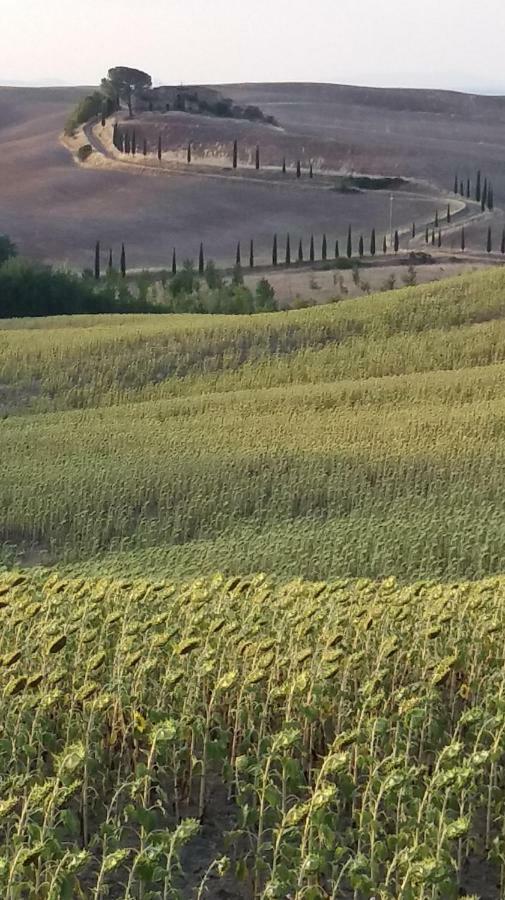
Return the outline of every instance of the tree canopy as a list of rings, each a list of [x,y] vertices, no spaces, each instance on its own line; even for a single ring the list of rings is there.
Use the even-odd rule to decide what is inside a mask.
[[[116,96],[123,100],[127,103],[130,116],[132,115],[132,98],[135,92],[152,88],[152,77],[147,73],[138,69],[120,66],[109,69],[107,79],[102,80],[102,88],[108,93],[112,90]]]

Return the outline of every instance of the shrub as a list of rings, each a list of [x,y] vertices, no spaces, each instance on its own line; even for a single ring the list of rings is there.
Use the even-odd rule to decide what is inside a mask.
[[[91,155],[93,151],[91,144],[86,144],[79,147],[77,154],[78,158],[81,162],[85,162]]]
[[[17,249],[15,245],[6,234],[0,234],[0,265],[12,258],[17,256]]]

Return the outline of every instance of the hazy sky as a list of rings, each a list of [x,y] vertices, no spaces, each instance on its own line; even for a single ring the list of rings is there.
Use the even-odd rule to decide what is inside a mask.
[[[505,92],[505,64],[502,57],[505,34],[505,4],[500,0],[420,0],[196,0],[0,0],[0,82],[95,84],[111,65],[129,65],[148,70],[157,82],[320,81],[393,86],[419,86]]]

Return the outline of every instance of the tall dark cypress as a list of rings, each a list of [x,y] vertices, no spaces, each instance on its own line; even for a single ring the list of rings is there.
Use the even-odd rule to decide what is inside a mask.
[[[109,250],[108,270],[110,274],[111,271],[112,273],[113,267],[113,252],[111,247]]]
[[[456,195],[458,192],[458,184],[459,186],[458,174],[456,173],[454,181],[454,186],[453,191]]]
[[[96,241],[95,252],[94,275],[96,280],[100,280],[100,242]]]
[[[437,208],[435,215],[434,225],[436,229],[439,225],[439,217],[438,210]]]
[[[282,173],[285,174],[286,174],[286,159],[284,156],[282,166]]]
[[[233,169],[237,169],[238,165],[238,141],[236,140],[234,141],[233,150],[233,159],[232,166],[233,164]]]
[[[488,187],[487,205],[489,210],[492,211],[494,207],[494,193],[493,188],[491,182],[489,182]]]
[[[326,234],[323,234],[322,243],[322,250],[321,254],[322,256],[322,260],[325,261],[327,260],[327,241]]]
[[[275,234],[273,239],[272,258],[272,264],[273,266],[277,266],[278,262],[278,248],[277,235]]]
[[[442,233],[440,229],[439,228],[438,235],[438,247],[440,248],[442,245]]]
[[[302,239],[300,238],[298,250],[298,261],[299,263],[303,262],[304,257],[303,252],[303,246]]]
[[[484,184],[482,192],[481,201],[481,206],[482,210],[485,210],[486,204],[487,206],[488,194],[488,182],[486,177],[484,180]]]
[[[429,230],[428,226],[426,226],[425,233],[425,243],[428,244],[429,242]]]
[[[161,135],[160,133],[158,140],[158,158],[160,162],[162,158],[162,140]]]
[[[383,254],[387,254],[387,239],[385,235],[384,234],[383,243]]]
[[[363,235],[360,235],[358,248],[359,256],[363,258],[364,252],[364,244]]]
[[[172,275],[176,275],[177,273],[177,264],[176,249],[174,246],[173,250],[172,261]]]
[[[259,143],[256,147],[255,164],[256,171],[260,169],[260,152]]]
[[[241,245],[240,240],[237,244],[236,253],[236,266],[240,268],[241,266]]]
[[[416,226],[415,222],[413,222],[412,227],[412,238],[415,238],[416,236]]]
[[[339,243],[338,239],[336,239],[335,246],[335,259],[339,259],[340,254],[339,251]]]
[[[505,254],[505,227],[504,227],[502,232],[501,247],[501,253],[504,254]]]
[[[136,131],[137,130],[133,129],[132,137],[131,148],[132,155],[136,155],[137,144],[136,141]]]
[[[291,255],[290,240],[290,236],[288,233],[286,243],[286,247],[285,262],[288,267],[291,263]]]
[[[192,161],[192,148],[191,141],[189,141],[187,147],[187,162],[189,165]]]
[[[113,131],[112,138],[113,146],[117,148],[118,146],[118,126],[117,122],[114,122],[113,127]]]
[[[203,243],[200,243],[199,254],[199,267],[198,265],[199,274],[203,276],[205,268],[205,263]]]
[[[147,155],[147,141],[144,137],[143,142],[143,156],[146,157]]]
[[[347,257],[350,259],[352,256],[352,229],[350,224],[348,230],[347,243],[347,247],[346,249],[347,253]]]
[[[315,248],[314,237],[315,236],[311,235],[309,256],[310,262],[314,262],[315,260]]]
[[[464,252],[465,250],[466,245],[465,236],[465,230],[464,225],[461,230],[461,251]]]
[[[471,195],[471,183],[469,178],[467,179],[466,188],[466,198],[469,199]]]
[[[296,170],[296,174],[297,178],[300,178],[301,176],[301,163],[299,159],[297,162]]]
[[[310,162],[309,175],[310,179],[314,178],[313,177],[313,165],[312,161]]]
[[[434,228],[432,229],[431,242],[432,246],[436,245],[435,244],[435,230]]]
[[[376,235],[375,228],[373,228],[371,233],[370,248],[370,252],[371,256],[375,256],[376,252]]]
[[[129,155],[131,151],[131,144],[129,132],[125,132],[124,139],[124,152]]]
[[[120,261],[120,269],[121,275],[124,279],[126,276],[126,255],[124,242],[122,245]]]
[[[492,253],[492,230],[490,225],[488,228],[486,249],[488,253]]]
[[[398,230],[395,230],[394,239],[394,249],[395,253],[397,253],[399,249],[399,235]]]
[[[253,270],[255,262],[254,253],[254,242],[252,238],[250,241],[249,263],[249,267]]]
[[[475,198],[477,202],[480,202],[481,198],[481,172],[482,171],[478,170],[476,179]]]
[[[460,186],[460,194],[463,198],[465,193],[464,185],[463,181],[461,181]]]

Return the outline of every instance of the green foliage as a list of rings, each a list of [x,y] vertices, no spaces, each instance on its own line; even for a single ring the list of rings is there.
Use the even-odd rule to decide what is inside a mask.
[[[91,155],[93,151],[92,145],[88,144],[80,146],[77,153],[78,157],[81,162],[85,162]]]
[[[0,234],[0,266],[8,260],[13,258],[17,256],[17,247],[6,234]]]
[[[250,316],[140,316],[5,322],[1,333],[0,375],[3,422],[0,430],[2,542],[45,548],[52,554],[83,558],[122,548],[126,553],[150,553],[153,567],[175,572],[270,570],[285,574],[375,576],[391,571],[402,577],[478,577],[505,569],[503,546],[505,484],[499,439],[505,380],[504,272],[499,270],[305,310]],[[213,312],[253,308],[257,298],[245,289],[228,286],[222,291],[199,290],[191,302],[207,297]]]
[[[111,110],[111,105],[105,101],[104,95],[99,91],[94,91],[92,94],[88,95],[81,100],[68,118],[65,125],[65,133],[70,135],[74,133],[77,128],[91,119],[102,114],[104,107],[104,102],[106,102],[108,114]]]

